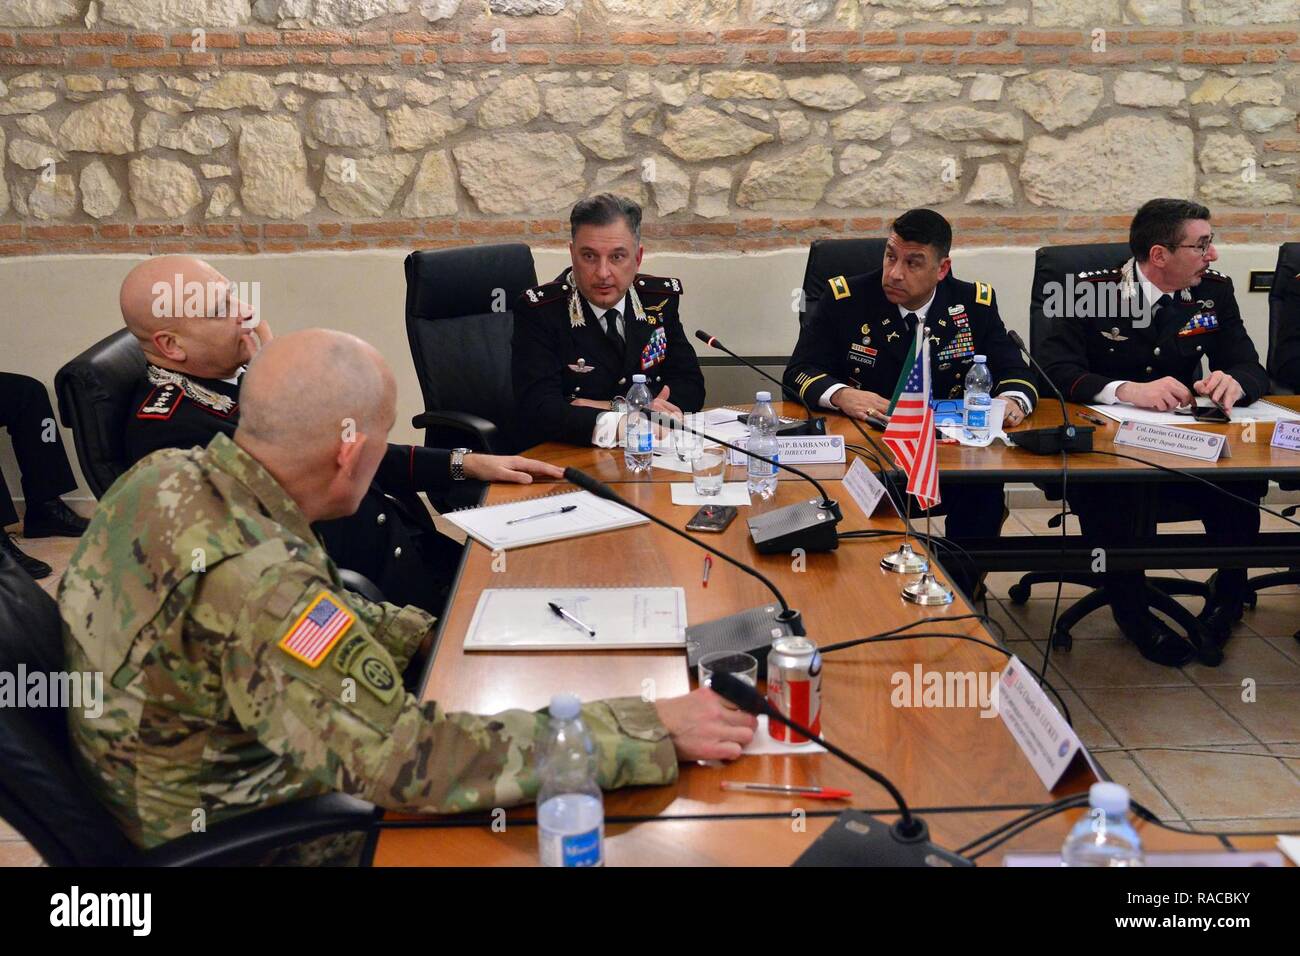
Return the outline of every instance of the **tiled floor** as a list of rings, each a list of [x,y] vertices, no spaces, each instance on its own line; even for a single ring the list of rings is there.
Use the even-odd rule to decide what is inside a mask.
[[[1064,699],[1082,739],[1113,778],[1129,787],[1135,799],[1174,825],[1213,831],[1300,832],[1300,644],[1291,636],[1300,626],[1300,587],[1290,586],[1269,590],[1247,614],[1225,650],[1225,660],[1217,669],[1194,664],[1178,670],[1148,663],[1120,634],[1106,609],[1090,615],[1073,630],[1075,642],[1071,651],[1052,650],[1048,677]],[[1021,574],[989,574],[989,613],[1005,627],[1009,647],[1036,670],[1041,664],[1052,613],[1055,585],[1038,585],[1025,606],[1012,605],[1007,592]],[[56,573],[39,583],[53,595],[76,542],[55,538],[20,543],[24,550],[54,566]],[[0,820],[0,866],[39,865],[39,856],[8,826]],[[1004,531],[1009,534],[1060,534],[1046,524],[1054,511],[1038,509],[1014,512]],[[1063,587],[1062,609],[1086,591],[1078,585]],[[1200,580],[1209,572],[1191,571],[1182,576]],[[1188,608],[1198,609],[1199,601],[1188,598]]]
[[[1080,735],[1112,778],[1128,786],[1135,799],[1171,823],[1193,829],[1220,831],[1300,831],[1300,758],[1300,730],[1300,644],[1292,636],[1300,627],[1300,589],[1293,585],[1267,590],[1236,630],[1219,668],[1194,663],[1178,670],[1149,663],[1120,634],[1108,610],[1095,611],[1075,627],[1073,649],[1051,651],[1048,678],[1063,695]],[[1022,575],[1009,573],[988,575],[989,613],[1005,626],[1009,647],[1036,670],[1041,666],[1052,614],[1055,585],[1037,585],[1028,603],[1017,607],[1008,598],[1009,589]],[[1020,510],[1011,517],[1024,534],[1060,534],[1046,525],[1053,510]],[[1152,572],[1203,581],[1210,571]],[[1084,590],[1068,584],[1063,588],[1062,609]],[[1199,611],[1200,599],[1185,598],[1187,608]],[[1185,530],[1200,531],[1199,524],[1191,523]]]

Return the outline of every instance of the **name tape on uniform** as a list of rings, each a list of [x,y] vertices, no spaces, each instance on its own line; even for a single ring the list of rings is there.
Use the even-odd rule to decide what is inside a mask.
[[[1275,424],[1273,435],[1270,444],[1274,447],[1300,451],[1300,422],[1288,422],[1280,421]]]
[[[844,463],[846,458],[843,436],[812,436],[778,437],[779,461],[784,464]],[[729,464],[740,465],[746,463],[747,457],[742,451],[729,450]]]
[[[1121,422],[1113,440],[1116,444],[1136,447],[1206,461],[1215,461],[1222,457],[1232,457],[1226,435],[1131,420]]]

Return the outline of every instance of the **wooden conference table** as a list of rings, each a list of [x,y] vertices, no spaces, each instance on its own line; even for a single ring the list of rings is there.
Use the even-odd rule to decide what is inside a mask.
[[[441,630],[421,697],[452,711],[491,713],[515,707],[542,709],[557,690],[573,691],[585,699],[653,693],[660,698],[682,695],[695,686],[682,651],[465,653],[462,645],[480,592],[489,587],[678,585],[685,588],[688,620],[705,621],[772,601],[762,583],[716,559],[706,588],[701,586],[703,552],[662,527],[647,525],[509,551],[502,569],[486,548],[471,540]],[[823,734],[888,777],[928,822],[934,842],[951,850],[1025,810],[1087,787],[1094,778],[1081,766],[1052,793],[1048,793],[998,717],[981,718],[978,708],[893,707],[894,675],[924,671],[996,672],[1004,668],[1006,656],[964,639],[939,637],[860,646],[826,655],[823,676]],[[847,805],[894,816],[886,791],[828,753],[803,756],[749,756],[723,766],[682,765],[679,780],[672,786],[620,790],[605,795],[609,865],[789,865]],[[757,555],[741,517],[709,543],[769,576],[804,617],[808,635],[821,646],[933,617],[941,622],[918,629],[996,640],[977,620],[950,620],[972,611],[960,598],[949,607],[921,608],[904,602],[899,589],[909,578],[880,570],[880,557],[900,543],[897,537],[844,540],[835,552],[808,555],[803,569],[785,555]],[[385,829],[376,844],[374,865],[536,865],[538,847],[531,805],[507,810],[503,831],[488,818],[438,818],[450,828]],[[620,451],[543,445],[529,453],[609,480],[627,498],[681,528],[693,510],[672,505],[669,482],[689,477],[657,469],[636,478],[622,471]],[[843,786],[856,794],[850,805],[721,791],[721,780]],[[1040,824],[980,861],[996,862],[1004,850],[1058,850],[1074,812]],[[845,514],[839,530],[899,530],[897,516],[866,518],[834,478],[845,466],[820,466]],[[1220,849],[1219,840],[1144,826],[1144,836],[1150,849]],[[751,514],[807,498],[812,490],[800,481],[782,481],[772,502],[753,504]],[[494,485],[486,501],[502,502],[548,492],[554,487]],[[1261,838],[1248,838],[1238,845],[1262,849]]]

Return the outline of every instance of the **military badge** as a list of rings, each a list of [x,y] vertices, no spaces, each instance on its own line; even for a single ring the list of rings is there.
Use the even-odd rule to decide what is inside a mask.
[[[666,334],[664,327],[660,326],[654,329],[649,341],[641,352],[640,367],[643,372],[663,361],[667,349]]]
[[[593,366],[586,364],[584,359],[579,358],[576,363],[568,365],[569,370],[576,373],[581,374],[589,373],[595,370]]]
[[[991,285],[977,281],[975,284],[975,303],[986,306],[992,304],[993,291]]]
[[[308,606],[276,645],[290,656],[314,668],[319,667],[334,646],[356,618],[343,602],[327,590],[323,590]]]
[[[870,323],[864,323],[861,327],[860,331],[864,336],[870,334],[871,328]]]
[[[1218,330],[1218,324],[1217,317],[1213,311],[1202,311],[1192,316],[1188,321],[1177,333],[1177,337],[1188,337]]]
[[[845,277],[841,275],[829,279],[828,283],[831,290],[836,301],[850,297],[851,293]]]
[[[1105,330],[1101,330],[1100,334],[1107,339],[1114,342],[1123,342],[1128,340],[1128,337],[1120,334],[1120,329],[1117,327],[1113,327],[1109,332]]]
[[[361,685],[385,704],[391,702],[398,692],[399,686],[396,676],[388,663],[375,653],[361,654],[352,666],[351,673]]]

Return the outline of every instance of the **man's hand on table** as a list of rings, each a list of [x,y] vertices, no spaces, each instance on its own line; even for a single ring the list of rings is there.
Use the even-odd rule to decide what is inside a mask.
[[[885,421],[889,419],[888,411],[891,401],[873,392],[846,387],[835,390],[829,401],[847,416],[859,420],[867,420],[869,416]]]
[[[1220,370],[1215,370],[1207,378],[1193,383],[1197,394],[1210,396],[1212,400],[1222,405],[1225,410],[1229,410],[1244,396],[1244,390],[1234,377]]]
[[[1137,407],[1162,411],[1170,411],[1181,405],[1188,405],[1194,400],[1190,390],[1175,378],[1168,376],[1148,383],[1125,382],[1116,389],[1116,398]]]
[[[735,759],[752,740],[757,724],[756,717],[726,705],[721,697],[708,688],[701,688],[684,696],[658,701],[655,706],[661,721],[670,733],[679,761]]]
[[[559,479],[563,478],[563,469],[548,463],[520,456],[497,456],[474,453],[465,455],[463,467],[467,478],[488,482],[501,482],[527,484],[532,483],[535,477]]]

